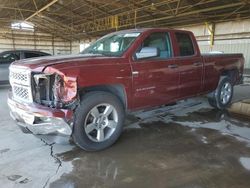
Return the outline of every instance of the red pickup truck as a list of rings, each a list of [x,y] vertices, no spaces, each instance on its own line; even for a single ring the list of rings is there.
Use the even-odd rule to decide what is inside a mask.
[[[72,56],[59,56],[38,58],[16,61],[10,67],[10,81],[12,90],[9,94],[8,103],[11,115],[23,129],[28,130],[34,134],[42,134],[59,133],[72,136],[75,143],[84,150],[93,151],[104,149],[112,145],[118,138],[122,131],[126,112],[172,103],[179,100],[200,95],[207,95],[210,104],[215,108],[224,109],[230,104],[232,98],[234,85],[239,84],[242,80],[244,61],[243,54],[207,54],[201,55],[195,38],[191,32],[179,30],[159,29],[135,29],[121,31],[109,34],[99,39],[78,55]]]

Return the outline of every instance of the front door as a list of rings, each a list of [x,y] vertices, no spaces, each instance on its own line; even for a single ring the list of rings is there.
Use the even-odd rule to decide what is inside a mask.
[[[172,51],[170,39],[168,33],[162,32],[157,32],[149,35],[142,43],[140,47],[137,52],[141,51],[142,48],[149,47],[156,48],[158,51],[158,55],[157,57],[137,59],[135,58],[134,62],[132,62],[133,84],[133,104],[134,108],[150,107],[165,104],[169,102],[178,97],[178,84],[179,80],[178,69],[172,57]]]

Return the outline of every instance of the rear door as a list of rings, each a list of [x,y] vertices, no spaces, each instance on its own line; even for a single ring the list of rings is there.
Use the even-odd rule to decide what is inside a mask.
[[[200,93],[202,88],[202,81],[203,67],[202,58],[199,51],[198,46],[195,45],[194,37],[188,32],[176,32],[175,34],[176,54],[176,63],[178,67],[180,74],[179,97],[182,98],[187,98],[185,97],[196,95]]]
[[[29,58],[40,57],[41,55],[39,53],[33,52],[24,52],[24,58]]]
[[[141,44],[137,51],[138,52],[144,47],[153,47],[157,48],[159,52],[159,56],[151,58],[143,59],[136,59],[131,63],[132,67],[133,77],[133,100],[134,108],[138,108],[155,106],[167,103],[177,97],[178,89],[178,69],[174,65],[174,61],[172,57],[172,48],[169,33],[165,32],[155,32],[146,37]]]

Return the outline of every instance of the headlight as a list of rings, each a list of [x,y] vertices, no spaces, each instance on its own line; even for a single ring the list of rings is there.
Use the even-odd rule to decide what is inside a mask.
[[[69,104],[77,98],[77,82],[75,77],[70,77],[63,75],[55,74],[53,87],[53,91],[55,102],[61,102],[64,104]]]
[[[62,77],[60,75],[56,74],[54,78],[53,91],[55,101],[57,102],[62,100],[64,95],[64,83]]]
[[[53,74],[43,73],[36,73],[33,75],[33,79],[34,83],[33,86],[34,90],[33,94],[34,98],[35,101],[42,104],[46,103],[46,104],[50,106],[51,104],[47,104],[47,102],[48,103],[53,100],[53,94],[51,89],[51,85],[54,81],[54,76]]]
[[[77,87],[76,79],[71,77],[66,77],[65,75],[56,73],[52,73],[44,73],[34,74],[33,79],[34,77],[34,88],[35,90],[34,95],[35,101],[41,104],[58,108],[62,108],[63,106],[68,104],[75,100],[76,99]]]
[[[43,73],[39,74],[35,74],[34,76],[34,80],[37,86],[38,84],[39,86],[39,82],[42,80],[44,80],[49,81],[50,77],[52,74],[46,73]]]

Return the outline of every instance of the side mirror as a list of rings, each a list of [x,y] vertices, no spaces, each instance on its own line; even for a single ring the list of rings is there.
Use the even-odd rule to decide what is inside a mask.
[[[137,59],[141,59],[148,58],[157,57],[159,56],[158,49],[155,47],[143,47],[140,52],[136,53],[136,57]]]

